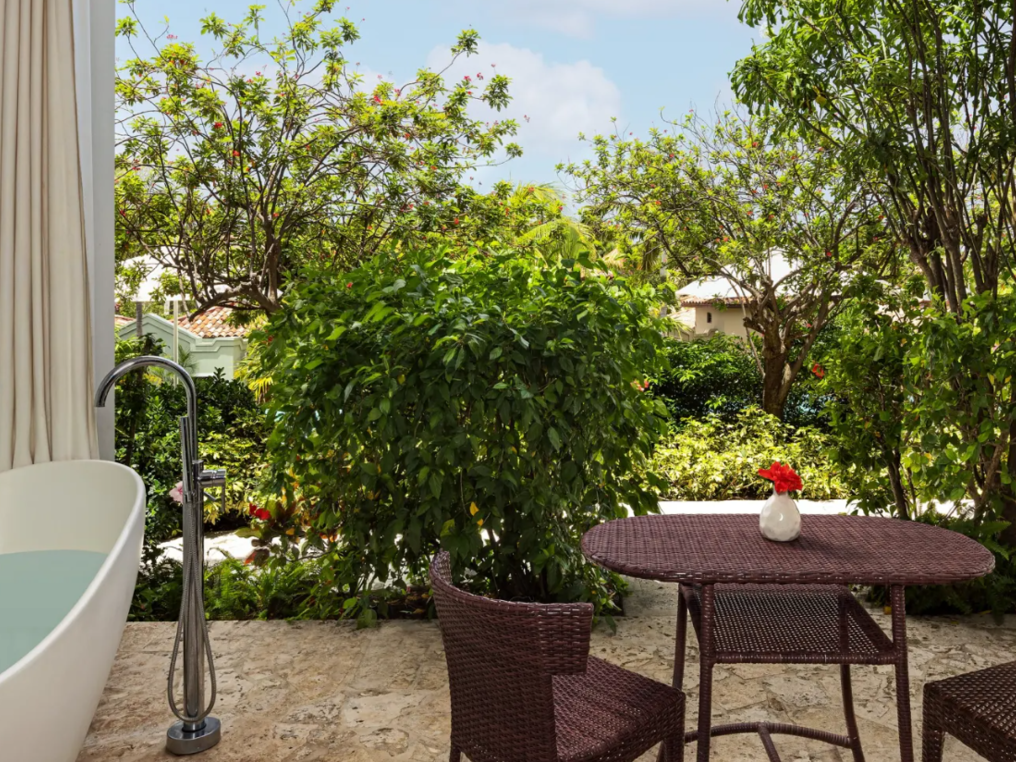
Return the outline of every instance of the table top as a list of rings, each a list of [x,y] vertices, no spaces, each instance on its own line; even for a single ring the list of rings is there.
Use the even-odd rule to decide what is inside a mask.
[[[688,583],[816,583],[894,585],[941,584],[971,580],[989,574],[994,568],[994,555],[976,541],[946,529],[912,521],[864,516],[802,516],[801,538],[788,543],[768,541],[760,534],[758,514],[730,514],[726,515],[661,515],[641,516],[607,522],[587,531],[582,540],[583,553],[591,560],[612,571],[639,578]]]

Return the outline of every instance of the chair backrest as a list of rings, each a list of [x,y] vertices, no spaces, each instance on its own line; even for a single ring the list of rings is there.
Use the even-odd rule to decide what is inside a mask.
[[[448,669],[452,711],[452,743],[474,762],[551,762],[557,759],[554,714],[553,675],[581,673],[586,669],[593,609],[591,604],[536,604],[499,601],[473,595],[453,586],[448,552],[441,552],[433,559],[430,573]]]

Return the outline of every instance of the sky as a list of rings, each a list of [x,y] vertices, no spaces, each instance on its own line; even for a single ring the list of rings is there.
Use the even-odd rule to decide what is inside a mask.
[[[733,98],[727,78],[736,61],[749,53],[753,43],[762,43],[760,32],[737,22],[738,0],[435,0],[340,0],[336,10],[356,24],[361,36],[346,56],[373,82],[378,74],[399,84],[410,81],[419,68],[443,69],[450,60],[449,49],[464,28],[477,29],[481,39],[479,53],[456,65],[451,75],[496,71],[511,79],[512,104],[497,118],[514,117],[521,125],[516,140],[524,150],[524,157],[477,172],[477,181],[488,186],[497,178],[526,183],[549,183],[565,189],[566,179],[558,176],[555,165],[589,158],[591,151],[578,137],[621,131],[644,137],[650,128],[681,117],[692,108],[706,113],[729,106]],[[212,9],[227,22],[241,20],[251,0],[134,0],[138,15],[151,31],[167,29],[182,41],[194,42],[203,54],[213,49],[210,41],[200,36],[200,19]],[[277,0],[258,0],[266,7],[264,33],[268,35],[282,23]],[[118,61],[130,58],[130,50],[118,41]],[[309,9],[313,0],[297,0],[297,10]],[[121,16],[129,12],[125,5],[117,5]]]

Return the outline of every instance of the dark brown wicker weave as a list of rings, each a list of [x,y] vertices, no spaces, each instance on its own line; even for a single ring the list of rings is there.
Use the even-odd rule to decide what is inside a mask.
[[[901,758],[906,762],[914,761],[905,621],[905,585],[945,583],[972,579],[991,572],[994,556],[975,541],[937,527],[889,519],[837,516],[805,516],[801,539],[788,543],[769,542],[760,534],[757,515],[739,514],[718,516],[689,515],[637,517],[605,523],[589,531],[582,540],[585,555],[609,569],[635,577],[680,582],[674,686],[679,688],[683,680],[687,619],[690,614],[700,644],[699,727],[685,738],[697,741],[698,762],[709,761],[711,736],[748,732],[759,734],[770,761],[780,762],[771,736],[790,733],[850,748],[855,762],[864,760],[854,715],[849,664],[891,664],[895,667]],[[741,723],[715,727],[711,726],[712,670],[717,663],[811,663],[840,665],[846,727],[846,735],[778,723]],[[892,608],[892,639],[888,638],[848,591],[847,584],[889,585]]]
[[[683,760],[684,698],[680,691],[592,657],[588,655],[593,610],[590,604],[529,604],[491,600],[466,593],[452,585],[448,553],[437,554],[430,571],[448,667],[452,711],[451,762],[457,762],[463,753],[473,762],[631,762],[660,742],[662,759],[671,762]]]
[[[991,762],[1016,762],[1016,661],[999,666],[928,684],[924,688],[923,762],[942,762],[944,734],[949,733]]]

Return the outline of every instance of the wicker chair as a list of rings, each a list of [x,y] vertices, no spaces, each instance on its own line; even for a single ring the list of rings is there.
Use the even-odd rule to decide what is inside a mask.
[[[684,697],[681,692],[588,655],[593,607],[589,604],[536,604],[496,601],[467,593],[452,585],[449,554],[441,551],[433,561],[430,574],[445,649],[451,697],[451,762],[458,762],[464,754],[473,762],[632,762],[659,742],[663,744],[660,757],[668,762],[680,762],[683,758]]]
[[[1016,762],[1016,662],[926,684],[924,692],[923,762],[942,762],[944,735],[949,733],[991,762]]]

